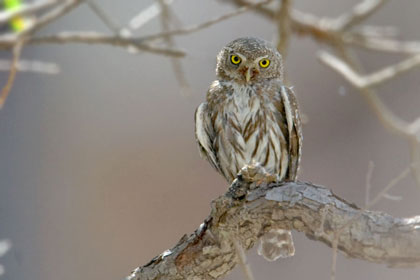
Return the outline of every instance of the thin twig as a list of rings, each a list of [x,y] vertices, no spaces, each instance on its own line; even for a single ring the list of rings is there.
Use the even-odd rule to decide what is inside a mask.
[[[12,87],[14,82],[17,70],[17,64],[19,60],[22,50],[24,42],[23,40],[19,40],[15,45],[12,52],[13,56],[9,74],[7,81],[5,85],[2,89],[0,93],[0,109],[2,109],[4,105]]]
[[[348,13],[346,13],[338,17],[335,21],[335,29],[338,30],[343,31],[347,30],[365,20],[369,17],[385,4],[389,0],[365,0],[353,7],[353,9]]]
[[[183,69],[182,64],[180,60],[176,58],[172,58],[170,59],[175,77],[179,84],[181,89],[181,94],[184,96],[188,96],[191,91]],[[170,32],[170,27],[169,23],[172,15],[170,11],[167,3],[163,0],[157,0],[160,6],[161,14],[160,18],[163,32]],[[174,41],[171,35],[164,37],[167,47],[173,48],[175,45]]]
[[[63,0],[63,4],[53,9],[38,19],[34,25],[26,32],[25,31],[25,35],[37,33],[36,32],[41,29],[45,26],[56,20],[62,16],[66,14],[83,2],[85,0]]]
[[[86,0],[86,2],[89,7],[98,17],[114,34],[119,34],[120,30],[122,29],[120,25],[99,5],[97,4],[95,0]]]
[[[58,3],[58,1],[56,0],[39,0],[33,3],[26,3],[20,7],[16,9],[10,10],[6,10],[0,11],[0,24],[3,24],[8,22],[12,19],[19,16],[30,14],[32,14],[36,12],[50,7]]]
[[[245,251],[236,238],[231,238],[232,243],[233,242],[237,256],[238,257],[240,266],[241,266],[247,280],[255,280],[251,269],[247,261],[247,257],[246,256]]]
[[[368,170],[366,176],[366,184],[365,201],[365,207],[367,207],[370,201],[370,194],[372,186],[372,179],[373,171],[375,166],[373,162],[374,161],[369,161]]]
[[[330,280],[335,280],[337,259],[338,245],[340,236],[344,231],[346,229],[363,215],[363,212],[368,210],[372,208],[375,204],[379,202],[387,192],[398,184],[402,180],[409,175],[411,170],[411,166],[405,169],[396,177],[389,182],[375,197],[375,198],[368,202],[361,212],[353,217],[348,221],[339,229],[334,233],[334,239],[332,243],[332,258],[331,269]]]
[[[350,45],[364,48],[375,51],[406,54],[416,54],[420,53],[420,42],[416,41],[401,41],[393,39],[387,38],[382,38],[374,36],[364,36],[360,34],[353,33],[349,33],[343,36],[343,42]]]
[[[18,72],[29,72],[45,74],[57,74],[61,71],[58,65],[54,63],[50,63],[41,61],[31,60],[19,60],[17,63],[16,68]],[[12,63],[10,60],[6,60],[0,59],[0,71],[10,71],[12,67]]]
[[[200,24],[180,29],[170,31],[166,32],[162,32],[154,34],[141,37],[139,40],[144,41],[154,40],[162,38],[169,36],[180,35],[185,35],[196,32],[209,27],[213,25],[223,21],[239,15],[253,9],[267,4],[273,0],[265,0],[263,1],[239,8],[232,12],[230,12],[218,17]]]
[[[161,13],[160,6],[158,3],[154,3],[149,6],[141,11],[129,21],[128,26],[129,29],[134,30],[140,29],[144,25],[149,22],[156,17]],[[169,5],[173,3],[173,0],[166,0],[164,1],[166,5]]]
[[[401,74],[410,70],[416,67],[420,66],[420,54],[412,56],[398,63],[384,68],[371,74],[362,76],[355,71],[346,63],[335,56],[324,51],[321,51],[318,57],[322,62],[336,71],[349,81],[352,85],[359,89],[363,88],[374,87],[378,85],[382,84],[396,77]]]

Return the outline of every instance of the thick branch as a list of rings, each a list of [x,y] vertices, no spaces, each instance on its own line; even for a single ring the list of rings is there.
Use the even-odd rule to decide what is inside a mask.
[[[173,249],[166,251],[144,266],[134,270],[127,280],[174,279],[217,279],[229,273],[239,261],[230,237],[235,236],[239,244],[249,250],[261,236],[273,228],[293,229],[304,233],[311,239],[321,241],[331,247],[336,232],[341,231],[337,248],[348,256],[376,263],[383,263],[393,267],[420,266],[420,216],[405,219],[393,217],[384,213],[362,210],[338,197],[326,188],[303,182],[292,182],[255,188],[238,179],[233,184],[226,194],[213,201],[211,214],[199,228],[189,236],[184,236]]]

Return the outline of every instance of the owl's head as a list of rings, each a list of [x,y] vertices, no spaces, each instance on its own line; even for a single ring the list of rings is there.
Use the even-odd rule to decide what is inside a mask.
[[[264,40],[252,37],[245,37],[243,38],[239,38],[226,45],[220,52],[217,57],[216,75],[221,79],[226,80],[232,80],[239,83],[247,84],[256,83],[271,79],[282,79],[282,58],[280,54],[277,50],[271,43]]]

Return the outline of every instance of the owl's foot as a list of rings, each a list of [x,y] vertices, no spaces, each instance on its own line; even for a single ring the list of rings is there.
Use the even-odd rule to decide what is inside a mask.
[[[238,175],[241,176],[243,180],[249,183],[254,183],[258,186],[262,184],[266,184],[273,183],[277,181],[277,176],[273,174],[268,173],[263,166],[259,163],[253,163],[243,167],[240,171]]]

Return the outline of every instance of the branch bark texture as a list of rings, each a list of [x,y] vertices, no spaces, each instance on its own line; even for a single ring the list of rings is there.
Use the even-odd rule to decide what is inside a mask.
[[[210,215],[193,234],[184,236],[173,248],[156,257],[147,264],[134,270],[126,280],[176,279],[218,279],[230,272],[239,261],[235,248],[235,241],[245,249],[250,249],[264,233],[276,228],[291,229],[305,233],[308,238],[320,241],[331,247],[337,231],[341,233],[338,240],[338,249],[347,256],[377,263],[382,263],[392,267],[405,267],[420,266],[420,216],[409,218],[396,218],[384,213],[364,210],[338,197],[326,188],[303,182],[290,182],[282,184],[273,184],[256,187],[254,183],[250,184],[238,178],[232,185],[226,194],[213,201]]]

